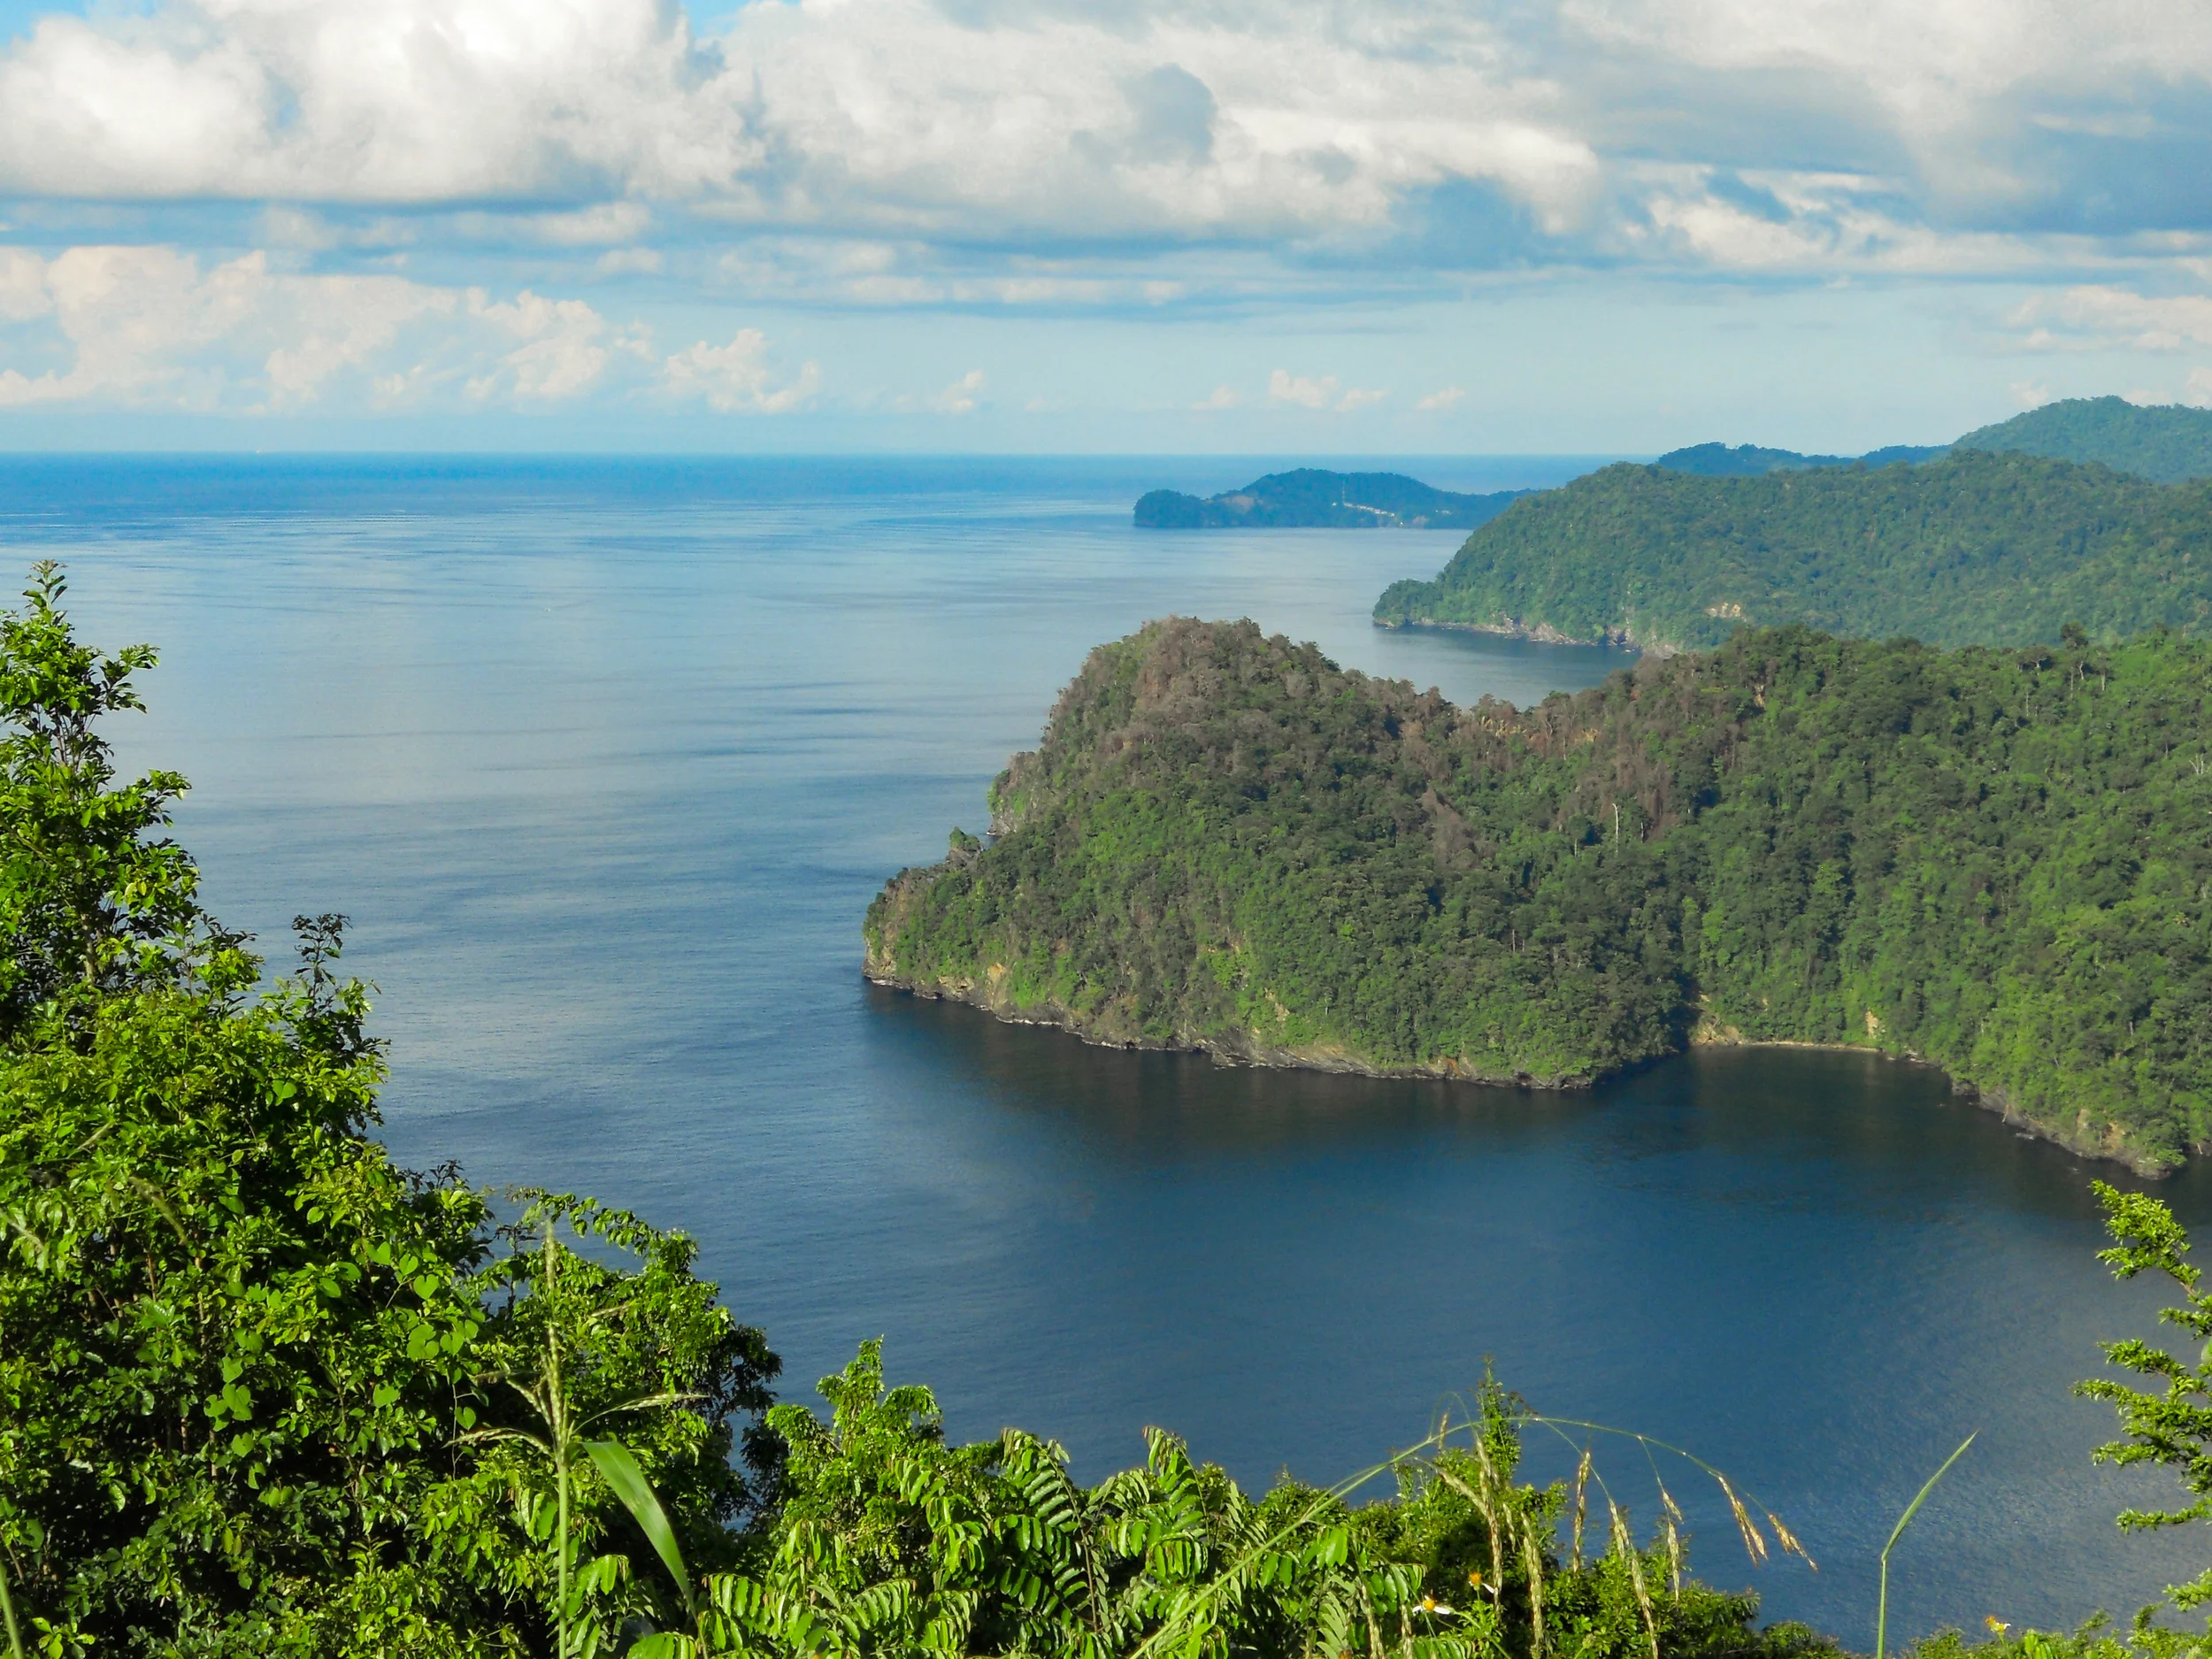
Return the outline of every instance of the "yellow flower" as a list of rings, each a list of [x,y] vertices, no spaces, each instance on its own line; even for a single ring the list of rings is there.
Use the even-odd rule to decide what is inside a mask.
[[[2001,1637],[2008,1632],[2009,1626],[2008,1623],[2000,1619],[1994,1614],[1985,1617],[1985,1624],[1993,1635]]]
[[[1478,1589],[1481,1587],[1482,1577],[1479,1570],[1471,1571],[1468,1576],[1468,1582],[1470,1586]]]

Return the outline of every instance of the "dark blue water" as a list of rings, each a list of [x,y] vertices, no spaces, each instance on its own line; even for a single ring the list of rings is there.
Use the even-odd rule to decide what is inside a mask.
[[[1747,1567],[1717,1506],[1691,1502],[1700,1568],[1862,1644],[1870,1640],[1874,1555],[1901,1503],[1970,1428],[1983,1433],[1899,1549],[1893,1629],[2001,1616],[2048,1625],[2134,1606],[2212,1556],[2212,1536],[2124,1540],[2110,1517],[2164,1488],[2088,1463],[2109,1417],[2067,1394],[2104,1336],[2147,1330],[2154,1286],[2113,1286],[2099,1266],[2090,1168],[1951,1100],[1939,1073],[1858,1056],[1791,1051],[1698,1055],[1580,1098],[1222,1069],[1202,1059],[1112,1052],[868,988],[857,975],[859,914],[888,872],[938,856],[952,823],[981,828],[983,783],[1037,726],[1088,647],[1166,611],[1254,618],[1363,669],[1522,702],[1602,677],[1618,655],[1372,630],[1367,607],[1388,580],[1434,571],[1457,538],[1411,532],[1135,534],[1128,503],[1157,483],[1210,490],[1247,480],[1261,462],[0,462],[0,533],[12,563],[66,557],[79,617],[97,639],[153,639],[165,653],[125,753],[194,778],[180,822],[219,913],[277,941],[296,910],[346,910],[394,1051],[388,1138],[409,1162],[459,1157],[477,1179],[582,1188],[694,1233],[737,1312],[769,1330],[795,1394],[879,1333],[896,1376],[933,1383],[961,1437],[1018,1422],[1064,1440],[1087,1475],[1137,1460],[1141,1425],[1168,1425],[1246,1481],[1336,1479],[1419,1438],[1430,1412],[1485,1365],[1544,1410],[1632,1426],[1700,1450],[1786,1517],[1822,1564]],[[1556,481],[1575,464],[1480,460],[1408,469],[1461,488]],[[1648,1517],[1648,1477],[1634,1453],[1613,1455],[1616,1490]],[[2185,1217],[2212,1225],[2205,1180],[2169,1184]]]

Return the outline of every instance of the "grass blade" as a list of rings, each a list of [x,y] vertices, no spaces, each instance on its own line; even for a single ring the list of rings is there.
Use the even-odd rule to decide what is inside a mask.
[[[1880,1584],[1878,1608],[1878,1633],[1876,1659],[1885,1659],[1889,1559],[1892,1551],[1909,1525],[1941,1479],[1970,1447],[1978,1434],[1977,1431],[1968,1436],[1924,1484],[1901,1516],[1880,1555]]]
[[[659,1501],[632,1453],[617,1441],[586,1441],[585,1448],[603,1479],[630,1512],[654,1547],[676,1584],[687,1615],[695,1625],[697,1616],[693,1587],[671,1525]]]

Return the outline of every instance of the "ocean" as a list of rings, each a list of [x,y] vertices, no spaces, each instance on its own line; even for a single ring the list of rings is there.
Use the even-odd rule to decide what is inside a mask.
[[[1574,1096],[1225,1068],[1197,1056],[1119,1052],[869,987],[859,975],[861,912],[883,879],[985,825],[984,784],[1038,729],[1088,649],[1159,615],[1248,616],[1364,671],[1523,704],[1620,669],[1621,652],[1372,628],[1367,611],[1388,580],[1433,573],[1459,538],[1422,532],[1136,533],[1128,509],[1147,488],[1226,488],[1279,459],[111,458],[0,460],[0,534],[13,565],[66,560],[75,616],[94,641],[157,644],[146,713],[116,730],[126,764],[176,766],[195,784],[177,818],[215,910],[280,958],[295,913],[341,910],[392,1051],[386,1138],[413,1165],[457,1158],[475,1180],[586,1191],[694,1234],[731,1308],[770,1333],[792,1399],[879,1334],[893,1378],[932,1385],[956,1438],[1018,1424],[1062,1440],[1086,1478],[1141,1460],[1143,1425],[1169,1426],[1246,1484],[1339,1479],[1422,1438],[1432,1416],[1490,1372],[1542,1412],[1630,1428],[1697,1452],[1791,1524],[1820,1563],[1747,1563],[1723,1506],[1686,1466],[1665,1470],[1692,1517],[1696,1570],[1863,1647],[1871,1645],[1875,1555],[1901,1506],[1961,1438],[1981,1432],[1896,1553],[1892,1632],[1997,1617],[2052,1628],[2103,1608],[2123,1617],[2212,1555],[2192,1535],[2126,1539],[2111,1517],[2170,1488],[2090,1463],[2110,1413],[2069,1394],[2110,1336],[2150,1332],[2158,1287],[2109,1281],[2089,1180],[2133,1184],[1954,1100],[1938,1071],[1863,1056],[1795,1051],[1701,1052]],[[1587,465],[1575,457],[1362,461],[1463,489],[1558,483]],[[1621,1440],[1599,1463],[1641,1526],[1657,1513],[1642,1452]],[[2193,1171],[2163,1188],[2194,1225],[2212,1224],[2212,1183]],[[1564,1473],[1572,1448],[1537,1434],[1527,1472]]]

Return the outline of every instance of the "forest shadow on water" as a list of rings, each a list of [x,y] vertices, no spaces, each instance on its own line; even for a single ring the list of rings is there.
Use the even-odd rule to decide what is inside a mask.
[[[867,987],[874,1034],[912,1073],[955,1076],[1004,1124],[1042,1140],[1074,1171],[1049,1247],[1078,1326],[1173,1375],[1210,1409],[1166,1419],[1243,1480],[1337,1479],[1418,1437],[1425,1415],[1464,1394],[1486,1365],[1539,1410],[1637,1430],[1694,1450],[1724,1468],[1802,1533],[1822,1569],[1746,1563],[1718,1496],[1678,1466],[1667,1483],[1692,1512],[1699,1571],[1721,1583],[1760,1589],[1770,1610],[1869,1641],[1878,1549],[1910,1493],[1970,1430],[1980,1436],[1899,1551],[1893,1616],[1913,1631],[1984,1616],[2068,1624],[2101,1608],[2124,1617],[2203,1561],[2186,1536],[2122,1539],[2116,1510],[2165,1496],[2164,1479],[2093,1464],[2110,1415],[2070,1389],[2099,1369],[2098,1340],[2152,1331],[2158,1286],[2115,1284],[2093,1254],[2102,1241],[2092,1179],[2140,1190],[2139,1179],[2020,1133],[1952,1088],[1941,1070],[1870,1054],[1774,1048],[1699,1049],[1584,1093],[1555,1093],[1225,1065],[1199,1055],[1106,1049],[963,1006]],[[1647,1520],[1653,1493],[1640,1452],[1624,1441],[1612,1448],[1617,1490]],[[2157,1187],[2193,1225],[2212,1211],[2201,1171]],[[1563,1478],[1576,1448],[1543,1433],[1530,1440],[1530,1473]],[[1102,1473],[1086,1422],[1046,1426]]]

